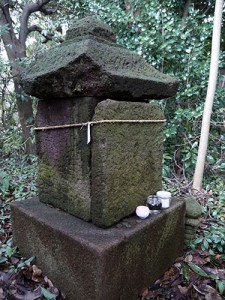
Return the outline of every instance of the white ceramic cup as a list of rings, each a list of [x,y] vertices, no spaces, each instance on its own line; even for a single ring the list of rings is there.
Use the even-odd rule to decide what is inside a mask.
[[[158,200],[159,198],[162,204],[162,208],[166,208],[170,207],[171,197],[171,193],[166,191],[158,191],[156,194],[158,198]]]
[[[146,206],[138,206],[136,209],[136,214],[139,218],[144,219],[148,217],[150,213],[150,211],[148,207]]]

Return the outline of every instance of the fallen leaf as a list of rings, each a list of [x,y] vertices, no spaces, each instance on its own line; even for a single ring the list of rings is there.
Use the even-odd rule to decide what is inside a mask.
[[[210,293],[205,296],[205,300],[222,300],[222,297],[217,293]]]
[[[185,286],[178,285],[178,288],[181,294],[186,295],[188,291],[188,288]]]
[[[181,257],[177,257],[175,261],[176,262],[180,262],[184,260],[184,256],[179,256]]]
[[[175,280],[179,275],[180,274],[180,270],[176,269],[178,268],[172,267],[167,271],[165,272],[163,278],[162,277],[162,281],[165,285],[166,282],[170,282]]]
[[[195,285],[193,283],[193,288],[199,293],[203,295],[206,295],[206,293],[200,289]]]
[[[54,286],[51,280],[46,276],[45,275],[44,280],[49,287],[54,287]]]
[[[217,293],[216,289],[209,285],[205,284],[200,284],[199,286],[198,284],[198,289],[202,291],[204,294],[205,292],[205,295],[210,293],[212,294]]]
[[[32,268],[33,271],[32,276],[32,280],[36,282],[42,282],[43,279],[42,274],[42,270],[40,269],[35,265],[33,265]]]
[[[20,260],[17,258],[12,256],[10,259],[11,263],[15,265],[17,265]]]
[[[4,300],[5,298],[4,292],[2,288],[0,288],[0,300]]]
[[[23,274],[26,278],[30,280],[31,278],[32,280],[32,266],[25,266],[21,268]]]
[[[200,266],[202,266],[206,264],[207,263],[206,259],[202,258],[198,253],[194,253],[196,254],[194,255],[193,256],[192,262],[197,265]]]
[[[42,270],[37,267],[36,265],[32,265],[33,275],[37,276],[41,276],[42,274]]]
[[[192,262],[193,256],[191,254],[187,255],[184,259],[184,262],[188,262],[186,263],[191,262]]]

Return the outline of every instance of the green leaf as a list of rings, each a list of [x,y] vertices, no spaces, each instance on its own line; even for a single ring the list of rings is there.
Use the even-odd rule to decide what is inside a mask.
[[[201,236],[197,238],[194,242],[196,244],[198,244],[202,242],[204,238],[202,237],[204,236]]]
[[[35,258],[35,256],[33,256],[28,259],[18,264],[17,268],[21,268],[25,266],[26,265],[30,265],[30,261],[31,263]]]
[[[3,263],[7,261],[7,258],[3,257],[0,257],[0,263]]]
[[[5,251],[7,256],[10,257],[16,252],[17,247],[10,248],[12,247],[8,246],[7,246]]]
[[[42,287],[41,286],[41,291],[44,297],[48,300],[56,300],[56,295],[50,292],[46,289]]]
[[[205,249],[208,249],[209,248],[209,244],[207,240],[205,239],[204,238],[203,245]]]
[[[185,264],[183,264],[182,271],[182,273],[184,277],[188,282],[190,278],[190,268]]]
[[[215,252],[211,249],[209,249],[209,253],[211,256],[215,256]]]
[[[209,275],[202,269],[198,266],[191,262],[188,263],[188,264],[193,271],[197,274],[203,277],[209,277]]]
[[[217,245],[217,248],[219,252],[223,253],[223,247],[221,245]]]
[[[198,145],[198,141],[195,141],[192,145],[191,149],[192,147],[192,149],[197,147]]]
[[[218,280],[216,283],[217,289],[218,289],[220,294],[223,295],[225,291],[225,280]]]
[[[31,257],[24,262],[26,265],[29,265],[31,261],[32,262],[35,258],[35,256],[33,256]]]

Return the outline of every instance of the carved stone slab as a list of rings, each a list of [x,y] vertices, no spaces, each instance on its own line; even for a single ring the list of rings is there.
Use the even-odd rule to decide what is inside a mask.
[[[92,192],[91,212],[92,222],[101,227],[108,227],[134,212],[137,206],[146,203],[147,196],[161,190],[162,178],[162,156],[163,134],[163,123],[109,123],[94,125],[92,131]],[[99,102],[95,110],[94,120],[108,119],[113,120],[159,120],[164,118],[164,117],[158,105],[153,104],[130,102],[122,102],[110,100]]]

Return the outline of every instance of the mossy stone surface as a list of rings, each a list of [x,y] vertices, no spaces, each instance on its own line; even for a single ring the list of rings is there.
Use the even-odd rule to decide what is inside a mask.
[[[96,38],[103,39],[107,41],[115,43],[116,42],[116,38],[112,30],[109,26],[98,19],[92,16],[89,16],[79,20],[76,20],[68,30],[67,29],[66,36],[66,40],[71,40],[79,38],[83,38],[92,36]]]
[[[195,234],[196,232],[196,228],[194,227],[189,227],[188,229],[186,225],[185,227],[185,233],[190,234]]]
[[[139,55],[115,43],[115,38],[109,27],[94,17],[88,17],[77,22],[72,28],[68,30],[66,41],[61,44],[38,56],[22,75],[22,84],[25,91],[29,94],[41,99],[48,99],[72,97],[100,97],[133,101],[134,97],[139,102],[149,98],[160,99],[174,96],[177,90],[178,84],[177,80],[156,70],[151,66]]]
[[[92,128],[92,193],[91,214],[92,220],[96,225],[103,227],[108,227],[134,212],[137,206],[145,204],[148,195],[154,194],[161,189],[162,177],[162,167],[163,123],[104,123],[95,125]],[[162,120],[164,117],[158,105],[153,104],[122,102],[110,100],[106,100],[101,102],[97,105],[93,119],[94,121],[107,119],[110,120]]]
[[[189,225],[185,224],[185,232],[188,231],[192,232],[196,232],[196,227],[194,227],[191,225]]]
[[[39,196],[41,201],[59,208],[69,213],[88,221],[91,217],[90,212],[91,205],[90,176],[90,166],[91,154],[90,145],[87,145],[87,130],[85,126],[83,128],[79,127],[55,129],[51,130],[37,131],[37,152],[39,156],[39,165],[38,178]],[[78,123],[89,121],[92,117],[94,110],[98,100],[91,98],[84,98],[80,99],[66,99],[66,105],[60,100],[56,99],[53,101],[39,101],[38,106],[36,120],[36,125],[40,127],[46,126]]]
[[[202,213],[202,208],[201,206],[194,196],[187,196],[189,197],[185,197],[186,207],[186,215],[187,217],[196,218],[200,217]]]
[[[187,218],[186,216],[185,220],[185,224],[189,226],[196,227],[197,229],[197,227],[200,223],[200,219],[192,218]]]
[[[190,241],[194,239],[195,239],[196,235],[194,232],[194,234],[190,234],[186,233],[184,235],[185,241]]]
[[[127,218],[130,228],[114,226],[108,229],[99,228],[92,223],[86,222],[64,212],[43,204],[34,198],[25,201],[13,202],[12,207],[12,222],[15,241],[23,255],[27,257],[35,255],[38,264],[46,275],[50,277],[57,286],[65,293],[69,300],[136,300],[143,287],[151,285],[156,280],[174,263],[175,259],[183,254],[184,238],[184,221],[185,207],[183,201],[172,201],[171,207],[165,210],[160,214],[141,221],[135,216]]]

